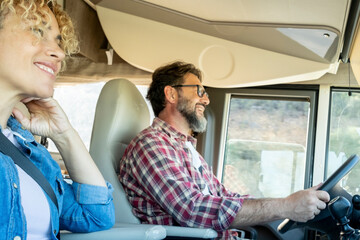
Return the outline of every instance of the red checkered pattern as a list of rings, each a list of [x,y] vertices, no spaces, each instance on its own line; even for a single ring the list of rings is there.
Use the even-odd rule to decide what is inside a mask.
[[[219,232],[219,238],[230,239],[233,233],[227,230],[242,206],[243,200],[248,197],[227,191],[214,175],[207,164],[201,156],[200,157],[204,169],[202,174],[194,168],[190,151],[184,143],[189,140],[195,147],[196,139],[190,136],[185,136],[159,118],[155,118],[153,124],[138,135],[128,146],[123,157],[120,162],[120,169],[119,178],[132,205],[135,216],[139,218],[142,223],[168,225],[177,225],[201,228],[212,228]],[[203,195],[202,190],[208,185],[211,195]]]

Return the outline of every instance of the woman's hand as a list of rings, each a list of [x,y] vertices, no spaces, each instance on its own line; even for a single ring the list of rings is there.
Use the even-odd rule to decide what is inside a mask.
[[[52,98],[41,99],[27,98],[22,100],[28,110],[30,114],[30,119],[26,116],[19,110],[15,108],[13,110],[13,114],[18,121],[27,129],[34,134],[51,138],[52,139],[59,137],[63,133],[72,128],[66,115],[57,102],[57,101]]]
[[[13,113],[15,117],[23,126],[34,134],[51,138],[53,140],[63,159],[70,176],[74,182],[107,187],[105,181],[102,175],[93,161],[89,153],[77,132],[75,130],[70,124],[64,112],[57,102],[57,101],[52,98],[41,99],[27,98],[22,100],[30,114],[30,119],[17,109],[14,108]]]

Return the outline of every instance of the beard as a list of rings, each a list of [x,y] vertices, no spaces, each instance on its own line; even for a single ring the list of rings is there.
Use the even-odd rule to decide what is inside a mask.
[[[197,133],[201,133],[205,131],[206,129],[207,121],[205,117],[203,116],[197,116],[196,113],[196,108],[192,109],[191,105],[189,100],[183,97],[181,97],[179,101],[177,106],[177,110],[184,116],[188,123],[191,130]]]

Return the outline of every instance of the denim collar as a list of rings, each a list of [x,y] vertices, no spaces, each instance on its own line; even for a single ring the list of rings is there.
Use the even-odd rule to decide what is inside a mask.
[[[7,125],[12,131],[20,134],[25,140],[25,141],[30,142],[35,141],[34,136],[28,131],[12,116],[10,116],[10,118],[8,120]],[[1,127],[0,125],[0,129],[1,131]]]

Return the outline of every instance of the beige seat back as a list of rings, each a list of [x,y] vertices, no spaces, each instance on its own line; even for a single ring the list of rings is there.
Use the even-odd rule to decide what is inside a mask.
[[[118,164],[123,154],[125,149],[132,139],[142,130],[150,125],[150,114],[146,102],[135,85],[126,79],[116,79],[110,81],[105,84],[101,92],[97,103],[95,115],[90,146],[90,153],[98,167],[107,181],[111,183],[114,188],[114,199],[116,222],[127,223],[139,223],[139,220],[132,214],[131,207],[127,199],[121,184],[118,179],[117,175],[118,171]]]
[[[148,108],[144,99],[134,84],[124,79],[112,80],[105,84],[101,92],[97,103],[90,147],[90,153],[106,180],[110,182],[114,188],[114,199],[116,223],[114,228],[106,232],[110,236],[119,238],[108,238],[112,239],[161,239],[166,236],[183,239],[206,238],[215,238],[218,234],[212,229],[206,229],[172,226],[165,226],[146,224],[140,224],[139,220],[132,214],[131,207],[117,176],[118,168],[118,164],[123,154],[125,149],[130,142],[139,132],[150,124],[150,116]],[[68,240],[77,239],[79,234],[65,234]],[[99,239],[99,234],[91,234],[95,239]],[[137,229],[132,232],[131,229]],[[120,232],[115,234],[118,230]],[[108,239],[102,237],[101,239]]]

